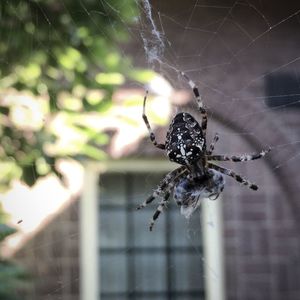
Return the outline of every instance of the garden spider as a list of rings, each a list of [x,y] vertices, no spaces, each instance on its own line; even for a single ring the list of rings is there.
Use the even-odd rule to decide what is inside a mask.
[[[257,190],[258,186],[245,178],[228,169],[215,165],[209,161],[226,161],[241,162],[253,160],[264,157],[271,149],[264,150],[259,153],[233,156],[225,155],[212,155],[214,147],[219,138],[217,133],[207,150],[206,144],[207,112],[202,102],[200,94],[196,85],[184,72],[179,73],[187,80],[190,87],[193,91],[201,117],[201,125],[197,122],[193,116],[185,112],[178,113],[172,120],[167,133],[165,143],[163,144],[158,143],[152,130],[145,112],[146,102],[148,92],[147,90],[143,103],[143,119],[149,132],[150,139],[154,146],[160,149],[165,150],[168,156],[169,160],[182,165],[166,175],[154,191],[137,209],[141,209],[149,204],[157,197],[162,198],[150,222],[150,232],[156,220],[168,203],[170,195],[173,191],[174,199],[181,208],[181,213],[188,218],[192,213],[200,204],[200,200],[204,198],[216,199],[223,190],[225,182],[222,173],[233,178],[237,181],[253,190]]]

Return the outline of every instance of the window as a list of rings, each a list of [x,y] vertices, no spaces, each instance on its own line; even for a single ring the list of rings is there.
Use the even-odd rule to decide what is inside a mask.
[[[100,216],[99,220],[100,284],[101,300],[112,299],[120,300],[131,299],[145,300],[152,299],[160,300],[171,299],[204,299],[204,279],[201,228],[199,214],[194,214],[188,222],[181,214],[174,202],[170,203],[167,212],[163,213],[155,224],[153,232],[148,230],[149,221],[156,208],[157,201],[140,211],[136,211],[136,206],[148,196],[164,174],[135,173],[116,173],[102,174],[100,178],[99,212]]]

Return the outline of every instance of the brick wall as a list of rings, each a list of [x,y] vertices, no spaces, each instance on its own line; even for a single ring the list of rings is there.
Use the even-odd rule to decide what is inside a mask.
[[[79,299],[79,238],[78,201],[74,200],[71,204],[66,207],[49,221],[45,223],[37,233],[25,243],[19,251],[15,255],[15,259],[21,263],[29,273],[31,277],[29,285],[24,291],[20,291],[20,296],[26,300],[39,300],[43,299],[60,300],[74,300]]]

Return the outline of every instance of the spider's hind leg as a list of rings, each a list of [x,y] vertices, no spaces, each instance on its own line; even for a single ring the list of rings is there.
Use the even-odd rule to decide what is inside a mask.
[[[235,180],[243,185],[247,186],[251,189],[254,190],[258,190],[258,186],[256,184],[252,183],[245,178],[236,173],[229,169],[224,168],[213,164],[212,163],[208,163],[208,168],[210,168],[220,172],[235,179]]]

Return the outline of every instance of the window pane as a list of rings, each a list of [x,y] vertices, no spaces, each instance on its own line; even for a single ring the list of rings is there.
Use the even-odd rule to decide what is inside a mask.
[[[167,295],[171,295],[172,299],[203,299],[203,291],[202,250],[200,242],[201,231],[199,211],[194,214],[189,221],[180,214],[180,210],[171,198],[169,207],[161,214],[156,222],[152,232],[149,231],[149,223],[157,207],[160,200],[156,198],[149,206],[136,212],[135,207],[146,199],[152,192],[163,177],[161,174],[131,174],[113,174],[102,176],[107,186],[102,188],[100,211],[101,283],[101,299],[123,299],[126,294],[139,299],[157,300],[166,299]],[[169,280],[171,284],[171,290],[168,285]]]
[[[166,297],[162,296],[152,295],[148,295],[143,297],[139,297],[136,299],[141,300],[166,300]]]
[[[172,230],[170,231],[171,239],[170,238],[171,247],[186,247],[190,246],[195,247],[201,247],[201,228],[199,210],[195,211],[193,215],[187,220],[183,215],[180,214],[180,208],[177,207],[167,212],[170,213]]]
[[[110,294],[101,294],[101,298],[99,299],[104,300],[128,300],[127,296],[123,296]]]
[[[133,204],[136,205],[140,204],[146,199],[150,196],[157,187],[158,184],[163,177],[163,175],[161,174],[155,174],[148,172],[150,173],[141,174],[132,176],[134,189],[133,193],[134,195],[133,199]],[[157,201],[158,200],[154,200],[149,206],[153,207]]]
[[[113,211],[105,209],[100,210],[100,246],[105,248],[108,247],[126,247],[126,215],[125,211]]]
[[[204,273],[202,265],[203,257],[202,253],[197,254],[189,253],[177,253],[172,255],[172,261],[174,265],[174,270],[173,274],[174,278],[173,289],[176,291],[182,292],[186,291],[188,292],[199,291],[199,292],[203,289]]]
[[[153,215],[156,208],[152,209],[145,209],[138,211],[133,212],[134,224],[134,246],[143,247],[161,247],[165,246],[166,239],[165,224],[165,219],[162,213],[157,221],[156,221],[152,232],[150,232],[149,227],[149,222]]]
[[[101,284],[100,288],[102,293],[111,292],[125,292],[127,289],[127,271],[126,258],[125,254],[116,254],[112,255],[108,254],[102,254],[100,258],[100,272]]]
[[[100,205],[125,205],[125,178],[124,174],[104,174],[100,176],[100,188],[99,190],[101,194],[100,201]]]
[[[148,291],[152,292],[159,291],[164,291],[166,288],[166,259],[164,255],[160,254],[137,254],[135,258],[135,283],[137,291]]]

